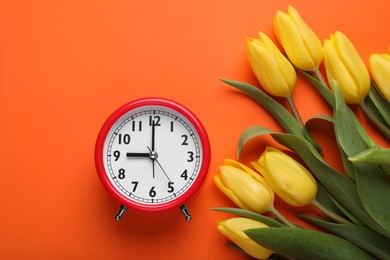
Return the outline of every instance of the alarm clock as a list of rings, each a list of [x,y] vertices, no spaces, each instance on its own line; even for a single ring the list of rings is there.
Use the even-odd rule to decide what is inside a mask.
[[[115,217],[118,221],[129,208],[146,212],[162,212],[177,208],[184,214],[186,220],[190,220],[191,216],[185,203],[195,195],[202,185],[206,177],[210,162],[210,145],[207,133],[201,122],[192,112],[182,105],[174,101],[162,98],[141,98],[125,104],[112,113],[104,123],[98,135],[95,150],[95,162],[98,175],[104,187],[121,205]]]

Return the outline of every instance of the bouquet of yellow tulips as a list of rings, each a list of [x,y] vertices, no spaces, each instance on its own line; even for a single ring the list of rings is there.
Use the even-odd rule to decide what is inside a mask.
[[[371,54],[369,64],[372,81],[369,72],[352,43],[342,32],[337,31],[324,41],[324,45],[293,7],[289,6],[287,14],[278,10],[274,22],[274,31],[285,52],[284,55],[267,35],[260,32],[258,38],[247,38],[247,51],[251,67],[262,88],[242,82],[220,79],[225,83],[245,93],[266,109],[277,121],[285,132],[275,132],[262,126],[253,126],[244,131],[239,138],[237,156],[239,160],[246,142],[257,136],[269,135],[281,145],[296,153],[303,160],[303,165],[281,150],[268,146],[257,161],[251,163],[251,167],[236,160],[225,160],[214,180],[218,188],[240,208],[214,208],[214,210],[236,214],[236,218],[218,221],[218,230],[231,240],[231,245],[258,259],[267,259],[271,256],[292,259],[390,259],[390,149],[379,145],[368,135],[349,105],[358,105],[383,135],[390,140],[390,54]],[[320,115],[312,117],[333,124],[335,135],[345,172],[341,173],[326,162],[321,155],[321,148],[311,136],[300,117],[291,95],[297,81],[297,71],[305,76],[319,92],[333,111],[333,116]],[[291,206],[300,207],[310,204],[322,212],[326,218],[303,215],[296,215],[301,219],[327,232],[304,228],[291,222],[278,212],[274,206],[275,194]],[[286,98],[290,109],[286,108],[275,100],[273,96]],[[323,77],[319,68],[324,63],[327,81]]]

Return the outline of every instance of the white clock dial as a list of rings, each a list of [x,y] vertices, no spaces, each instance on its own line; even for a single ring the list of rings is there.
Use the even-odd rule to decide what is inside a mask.
[[[109,180],[119,193],[137,203],[158,205],[174,200],[182,195],[191,187],[198,175],[202,160],[202,146],[196,129],[187,118],[177,111],[163,106],[149,105],[136,108],[126,113],[118,119],[108,132],[103,148],[103,157],[105,170]]]

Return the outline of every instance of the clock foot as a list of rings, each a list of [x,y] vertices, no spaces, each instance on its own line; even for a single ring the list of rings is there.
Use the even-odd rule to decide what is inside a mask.
[[[126,206],[122,205],[121,205],[117,214],[115,217],[116,220],[118,221],[122,220],[121,219],[124,214],[128,209]]]
[[[180,210],[183,214],[186,220],[186,221],[190,221],[192,218],[192,217],[189,213],[188,209],[185,204],[181,205],[179,208]]]

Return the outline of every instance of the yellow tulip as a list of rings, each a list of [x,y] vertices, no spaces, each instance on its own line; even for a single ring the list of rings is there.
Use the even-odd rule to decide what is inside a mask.
[[[332,89],[334,89],[333,80],[336,80],[340,86],[345,102],[351,104],[358,104],[364,99],[368,92],[370,87],[370,79],[368,71],[366,67],[352,43],[343,33],[337,31],[335,34],[331,34],[324,44],[325,56],[324,60],[328,81]]]
[[[387,54],[372,54],[370,57],[369,61],[369,65],[372,77],[378,88],[384,97],[390,102],[390,54],[386,53]]]
[[[252,163],[253,167],[261,173],[268,184],[280,198],[290,205],[295,206],[303,206],[311,203],[315,198],[317,191],[317,185],[316,181],[307,169],[288,155],[277,149],[272,147],[267,147],[264,152],[257,161]]]
[[[296,10],[292,6],[288,6],[288,13],[278,11],[275,17],[274,24],[274,31],[280,43],[284,49],[291,62],[299,69],[307,71],[312,71],[317,69],[322,61],[324,56],[323,48],[321,42],[317,36],[305,22]]]
[[[281,52],[268,36],[260,32],[259,35],[260,39],[251,38],[247,38],[247,53],[252,70],[259,82],[266,91],[273,96],[284,97],[290,96],[291,93],[296,84],[297,78],[295,70],[293,66]]]
[[[268,186],[263,177],[248,167],[234,160],[225,160],[225,164],[220,167],[220,175],[213,176],[215,182],[218,188],[238,206],[243,209],[249,210],[261,214],[268,211],[273,207],[274,193],[270,187]]]
[[[268,226],[258,221],[252,220],[253,219],[242,218],[236,217],[238,218],[234,218],[218,222],[218,230],[243,250],[251,256],[257,259],[267,259],[274,252],[261,246],[249,238],[243,231],[246,230],[256,228],[268,228]]]

